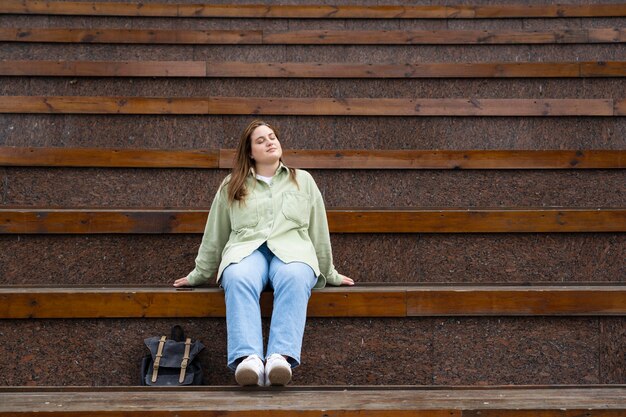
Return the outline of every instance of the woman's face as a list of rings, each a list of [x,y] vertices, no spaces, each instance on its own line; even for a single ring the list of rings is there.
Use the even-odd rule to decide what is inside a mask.
[[[255,164],[272,164],[278,161],[282,156],[282,149],[280,143],[273,130],[267,126],[262,125],[253,130],[250,136],[251,144],[251,155]]]

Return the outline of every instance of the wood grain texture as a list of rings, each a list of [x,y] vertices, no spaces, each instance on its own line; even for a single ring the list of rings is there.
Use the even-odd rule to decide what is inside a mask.
[[[405,317],[428,316],[533,316],[540,315],[573,316],[626,315],[626,286],[468,286],[359,286],[355,287],[331,287],[313,291],[308,307],[308,317]],[[144,318],[225,317],[225,308],[223,290],[215,288],[188,288],[184,290],[161,287],[134,287],[130,288],[98,287],[2,287],[0,291],[0,319],[112,318]],[[272,310],[272,292],[264,292],[262,298],[262,315],[270,318]]]
[[[0,113],[30,113],[87,114],[201,114],[224,115],[300,115],[323,116],[541,116],[545,117],[558,116],[619,116],[626,115],[626,100],[598,99],[427,99],[315,98],[293,98],[223,97],[165,98],[90,96],[0,96]]]
[[[599,43],[626,43],[626,29],[616,28],[550,30],[412,30],[407,31],[391,30],[308,30],[281,32],[268,32],[260,30],[174,30],[152,29],[75,29],[57,28],[51,29],[29,28],[0,28],[0,41],[9,42],[68,43],[153,44],[269,44],[290,45],[400,45],[423,44],[427,45],[482,44],[576,44]]]
[[[484,209],[339,209],[328,208],[327,213],[329,228],[332,233],[553,233],[576,232],[626,232],[626,208],[575,209],[571,208]],[[54,209],[2,208],[0,212],[0,234],[89,234],[112,233],[130,234],[137,233],[161,234],[168,233],[203,233],[208,212],[204,210],[128,209]]]
[[[117,168],[121,167],[144,168],[205,168],[212,169],[219,168],[219,150],[173,150],[139,149],[72,148],[5,147],[0,147],[0,166],[32,166],[55,167],[98,167]]]
[[[58,28],[50,29],[28,28],[0,28],[0,41],[11,42],[66,43],[79,43],[90,44],[95,43],[118,44],[257,44],[262,43],[263,32],[256,30],[187,30],[137,29],[72,29]]]
[[[614,114],[617,116],[626,116],[626,99],[621,99],[623,100],[616,100],[614,104]]]
[[[72,387],[18,387],[0,388],[0,416],[26,416],[53,415],[128,417],[149,415],[158,417],[176,415],[185,417],[198,416],[217,417],[229,416],[246,417],[287,417],[291,416],[312,417],[476,417],[484,415],[491,417],[622,417],[626,406],[626,387],[622,385],[604,386],[496,386],[488,387],[394,386],[382,387],[360,386],[333,386],[244,389],[240,387]]]
[[[203,61],[61,61],[39,60],[26,60],[8,61],[0,61],[0,75],[19,76],[65,76],[108,77],[205,77],[207,63]]]
[[[614,100],[592,99],[425,99],[391,99],[347,98],[343,99],[327,98],[254,98],[232,97],[214,97],[209,100],[209,114],[319,115],[358,116],[577,116],[612,116],[614,112]]]
[[[204,229],[208,212],[204,210],[110,210],[62,210],[0,209],[0,233],[88,234],[95,233],[199,233]]]
[[[0,75],[11,76],[142,77],[217,77],[240,78],[400,78],[408,79],[417,78],[509,78],[513,77],[534,78],[618,77],[626,77],[626,62],[500,62],[478,63],[430,63],[416,64],[408,63],[386,64],[336,63],[312,62],[305,63],[289,62],[227,62],[195,61],[72,61],[16,60],[14,61],[0,61]]]
[[[283,158],[286,164],[295,167],[307,169],[543,169],[626,168],[626,151],[598,150],[548,150],[544,151],[492,150],[468,150],[464,151],[448,150],[356,150],[337,149],[333,150],[296,150],[284,151]],[[221,149],[220,154],[220,168],[232,168],[235,153],[235,149]]]
[[[514,233],[531,232],[535,233],[558,232],[592,232],[626,231],[626,209],[541,209],[477,209],[457,210],[453,209],[431,210],[329,210],[328,214],[329,226],[332,232],[339,233]]]
[[[570,4],[540,5],[530,4],[526,5],[520,4],[512,4],[510,5],[494,5],[474,6],[474,18],[492,18],[533,17],[537,18],[560,17],[607,17],[611,16],[615,17],[624,16],[626,12],[625,8],[623,4],[582,4],[578,5]]]
[[[530,151],[508,150],[360,150],[336,149],[334,150],[291,150],[283,152],[283,160],[290,166],[306,169],[621,169],[626,168],[626,150],[540,150]],[[96,167],[115,168],[120,167],[143,168],[178,168],[231,169],[235,153],[235,149],[203,150],[127,149],[93,148],[19,147],[0,147],[0,166],[51,167]]]
[[[607,77],[614,76],[619,76],[619,74],[626,74],[626,62],[585,62],[581,64],[580,71],[580,75],[584,77],[607,76]]]
[[[427,63],[417,64],[409,63],[387,64],[347,63],[324,63],[320,62],[306,63],[284,62],[269,63],[261,62],[207,62],[207,76],[216,77],[262,77],[285,78],[440,78],[496,78],[519,77],[579,77],[582,63],[565,62],[561,63],[533,63],[529,62],[521,63],[504,62],[488,63]],[[587,63],[589,76],[604,76],[606,72],[613,76],[626,76],[626,68],[622,68],[616,63],[611,63],[599,68],[592,63]]]
[[[100,97],[78,96],[0,96],[0,113],[50,113],[73,114],[207,114],[208,99],[196,98],[154,98],[132,97]]]
[[[236,5],[164,3],[93,2],[32,0],[4,0],[0,5],[0,13],[60,15],[113,16],[182,17],[270,18],[322,18],[326,19],[339,18],[413,19],[417,18],[440,19],[505,18],[522,18],[526,17],[545,18],[576,17],[615,17],[626,16],[626,7],[622,4],[602,4],[580,5],[571,4],[557,5],[507,5],[475,6],[455,5],[447,6],[407,5],[403,6],[397,5],[362,6],[352,5],[274,5],[252,4]]]
[[[395,45],[418,44],[438,45],[473,44],[581,44],[592,43],[620,43],[626,41],[626,30],[618,28],[602,28],[600,29],[575,29],[546,31],[502,30],[432,30],[386,31],[364,30],[345,31],[339,30],[308,30],[273,33],[263,33],[262,44],[322,44],[345,45]]]
[[[432,291],[420,289],[414,290],[407,290],[407,316],[423,316],[440,315],[444,316],[469,315],[514,315],[518,316],[531,315],[587,315],[602,311],[600,314],[623,314],[626,309],[626,286],[617,286],[612,288],[604,288],[600,287],[593,290],[586,288],[560,288],[550,287],[529,289],[524,287],[512,288],[456,288],[448,289],[438,288]]]

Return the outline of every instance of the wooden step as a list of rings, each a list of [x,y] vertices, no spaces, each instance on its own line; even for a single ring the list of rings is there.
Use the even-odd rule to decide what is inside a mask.
[[[297,98],[269,97],[195,97],[191,98],[173,97],[49,96],[0,96],[0,113],[71,114],[162,114],[265,115],[357,116],[541,116],[545,117],[562,116],[626,116],[626,99],[491,99],[463,98],[429,99],[355,98]]]
[[[148,3],[68,1],[14,0],[3,0],[0,4],[0,13],[56,15],[153,17],[179,17],[202,18],[212,17],[225,18],[309,18],[332,19],[423,19],[526,18],[609,17],[626,16],[626,4],[590,4],[526,5],[451,5],[447,6],[429,5],[379,5],[375,6],[355,5],[311,5],[222,4]]]
[[[581,316],[626,315],[626,285],[536,285],[532,286],[428,285],[367,285],[361,284],[355,287],[330,287],[314,291],[308,306],[308,317],[413,317],[436,316]],[[222,289],[201,287],[178,289],[167,287],[10,287],[0,287],[0,319],[121,318],[225,317],[224,295]],[[271,316],[272,292],[264,292],[262,299],[262,314],[267,317]]]
[[[567,29],[559,30],[377,30],[306,30],[282,32],[272,32],[261,30],[176,30],[154,29],[77,29],[63,28],[45,29],[44,28],[0,28],[0,41],[7,42],[79,43],[84,44],[102,43],[111,44],[158,44],[225,45],[233,44],[258,45],[470,45],[587,44],[622,43],[626,42],[626,29],[620,28]]]
[[[339,149],[309,150],[284,150],[283,159],[287,165],[307,169],[621,169],[626,168],[626,150],[364,150]],[[235,149],[190,150],[85,148],[33,147],[0,147],[0,166],[49,167],[160,168],[184,168],[231,169],[235,154]]]
[[[213,77],[276,78],[399,78],[407,79],[418,78],[499,78],[522,77],[526,78],[547,77],[571,78],[584,77],[626,77],[626,62],[619,61],[595,62],[498,62],[476,63],[408,63],[386,64],[367,63],[283,62],[223,62],[201,61],[54,61],[32,60],[0,60],[0,75],[10,76],[137,77]]]
[[[40,416],[69,415],[77,417],[122,416],[192,416],[289,417],[293,416],[314,417],[410,417],[620,417],[626,413],[626,385],[610,386],[461,387],[455,388],[429,387],[365,387],[343,386],[334,387],[232,388],[227,387],[157,388],[122,387],[116,388],[101,387],[93,388],[0,388],[0,416]]]
[[[578,232],[626,232],[626,208],[503,208],[486,209],[476,208],[432,209],[404,208],[393,209],[345,208],[328,208],[327,213],[330,233],[555,233]],[[188,209],[71,209],[0,208],[0,234],[54,234],[149,233],[155,234],[178,233],[204,233],[208,210]]]

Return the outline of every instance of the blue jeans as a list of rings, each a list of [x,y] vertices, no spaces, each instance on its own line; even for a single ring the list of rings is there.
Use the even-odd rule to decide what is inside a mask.
[[[267,353],[267,357],[275,353],[287,356],[292,367],[300,365],[300,355],[306,319],[307,306],[311,290],[318,280],[311,267],[301,262],[284,263],[270,251],[265,243],[237,264],[230,264],[222,273],[221,284],[225,292],[227,332],[228,367],[234,370],[240,361],[250,355],[255,354],[264,359],[260,298],[261,292],[266,288],[275,290]]]

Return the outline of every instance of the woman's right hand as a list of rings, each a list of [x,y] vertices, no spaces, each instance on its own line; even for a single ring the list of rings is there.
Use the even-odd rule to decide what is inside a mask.
[[[190,285],[189,281],[187,277],[176,279],[173,285],[175,287],[189,286]]]
[[[353,279],[341,274],[339,274],[339,277],[341,277],[342,281],[340,285],[343,286],[352,286],[355,284]]]

